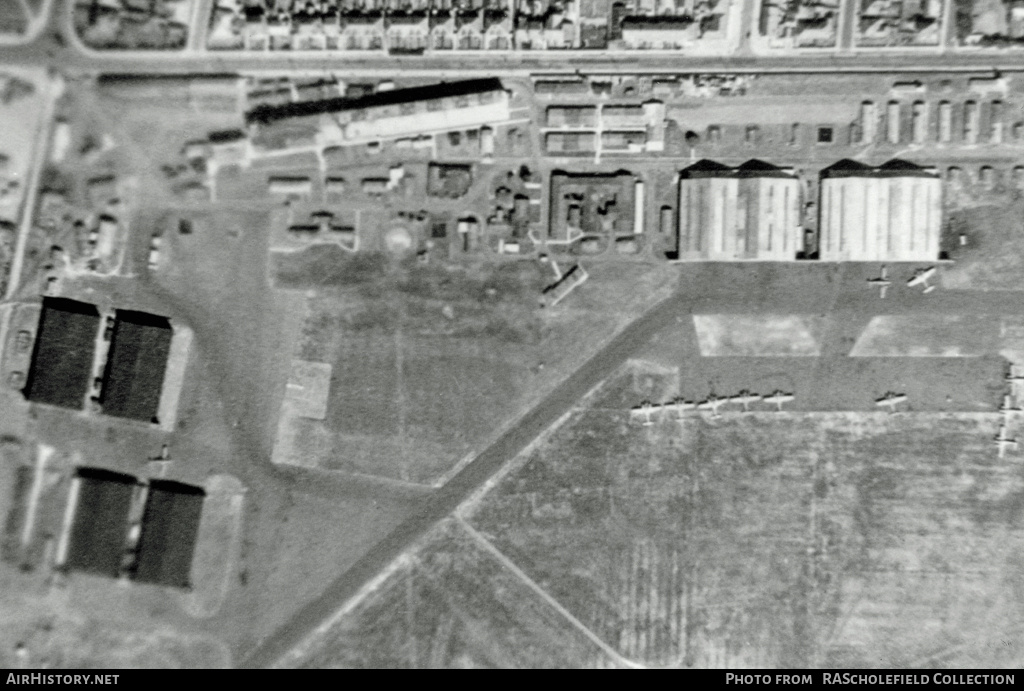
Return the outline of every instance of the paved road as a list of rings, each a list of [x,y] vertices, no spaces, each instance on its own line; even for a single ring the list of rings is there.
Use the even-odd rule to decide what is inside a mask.
[[[242,661],[241,667],[269,667],[282,659],[290,650],[304,641],[315,628],[328,619],[365,584],[378,574],[439,522],[447,516],[587,393],[655,334],[685,312],[685,304],[678,295],[658,304],[623,331],[524,417],[427,500],[419,511],[401,524],[369,553],[326,588],[325,592],[302,608],[287,624],[273,634]]]
[[[519,76],[535,73],[675,73],[698,72],[735,73],[824,73],[847,72],[924,73],[933,72],[1024,71],[1024,61],[1019,51],[982,54],[975,52],[947,53],[911,51],[902,52],[775,56],[701,57],[643,51],[618,52],[602,51],[547,51],[409,56],[390,56],[382,53],[368,54],[214,51],[195,50],[178,53],[91,51],[84,48],[74,35],[68,10],[71,0],[55,0],[48,29],[30,45],[0,47],[0,64],[46,64],[69,74],[116,73],[133,74],[144,73],[201,74],[268,71],[279,72],[298,70],[343,70],[351,76],[393,76],[399,73],[425,73],[446,78],[494,75]],[[206,31],[205,20],[192,40],[197,43]]]
[[[449,78],[493,75],[522,76],[539,73],[560,74],[683,74],[691,72],[748,74],[753,73],[931,73],[1024,72],[1024,58],[1005,55],[951,54],[838,55],[814,57],[745,57],[715,58],[649,54],[583,55],[537,51],[543,54],[488,54],[406,57],[382,55],[357,56],[310,53],[202,53],[175,55],[127,54],[82,55],[72,49],[33,44],[25,47],[0,48],[0,61],[9,64],[47,64],[67,73],[80,74],[100,73],[119,74],[200,74],[343,70],[346,74],[365,77],[425,73]]]

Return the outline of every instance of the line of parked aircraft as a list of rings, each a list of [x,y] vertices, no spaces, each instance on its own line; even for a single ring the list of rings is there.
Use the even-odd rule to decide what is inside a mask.
[[[762,402],[778,406],[778,411],[782,411],[782,405],[795,399],[793,394],[777,391],[767,397],[746,390],[734,397],[719,397],[713,394],[703,401],[697,402],[677,398],[668,403],[660,404],[653,404],[649,401],[645,401],[630,411],[631,419],[640,419],[643,426],[649,426],[654,424],[653,415],[675,412],[677,419],[682,419],[687,411],[702,411],[710,412],[712,418],[720,417],[719,409],[726,405],[735,404],[741,406],[743,412],[751,412],[750,406],[755,403]]]
[[[935,275],[937,271],[937,267],[930,267],[922,269],[918,269],[914,274],[907,282],[908,287],[915,287],[922,286],[924,294],[930,293],[938,286],[928,283]],[[885,298],[888,290],[892,285],[892,282],[888,276],[887,266],[882,265],[879,277],[867,279],[867,282],[873,287],[879,288],[881,298]]]

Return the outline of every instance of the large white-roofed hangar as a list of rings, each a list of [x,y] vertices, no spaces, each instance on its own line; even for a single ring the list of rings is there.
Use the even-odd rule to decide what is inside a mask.
[[[794,261],[804,249],[801,225],[801,183],[793,171],[755,160],[734,168],[709,160],[702,160],[682,171],[679,186],[679,208],[675,258],[682,260],[738,261],[745,260]]]
[[[819,258],[825,261],[934,261],[939,258],[942,221],[942,181],[934,169],[925,168],[903,161],[891,161],[881,166],[873,167],[845,159],[822,171],[820,189]]]

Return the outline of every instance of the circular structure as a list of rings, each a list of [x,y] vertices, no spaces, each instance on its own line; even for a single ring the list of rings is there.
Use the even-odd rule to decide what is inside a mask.
[[[385,245],[388,251],[394,253],[402,253],[410,250],[412,246],[412,237],[409,231],[404,227],[398,226],[389,229],[385,235]]]

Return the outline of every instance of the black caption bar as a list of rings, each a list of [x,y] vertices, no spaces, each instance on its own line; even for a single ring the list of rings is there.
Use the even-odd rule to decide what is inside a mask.
[[[993,670],[979,670],[968,673],[959,671],[930,671],[883,672],[859,670],[855,671],[801,671],[779,672],[721,672],[721,678],[725,685],[755,685],[759,686],[812,684],[817,685],[924,685],[947,686],[970,685],[1006,685],[1015,686],[1015,672],[1001,672]]]

